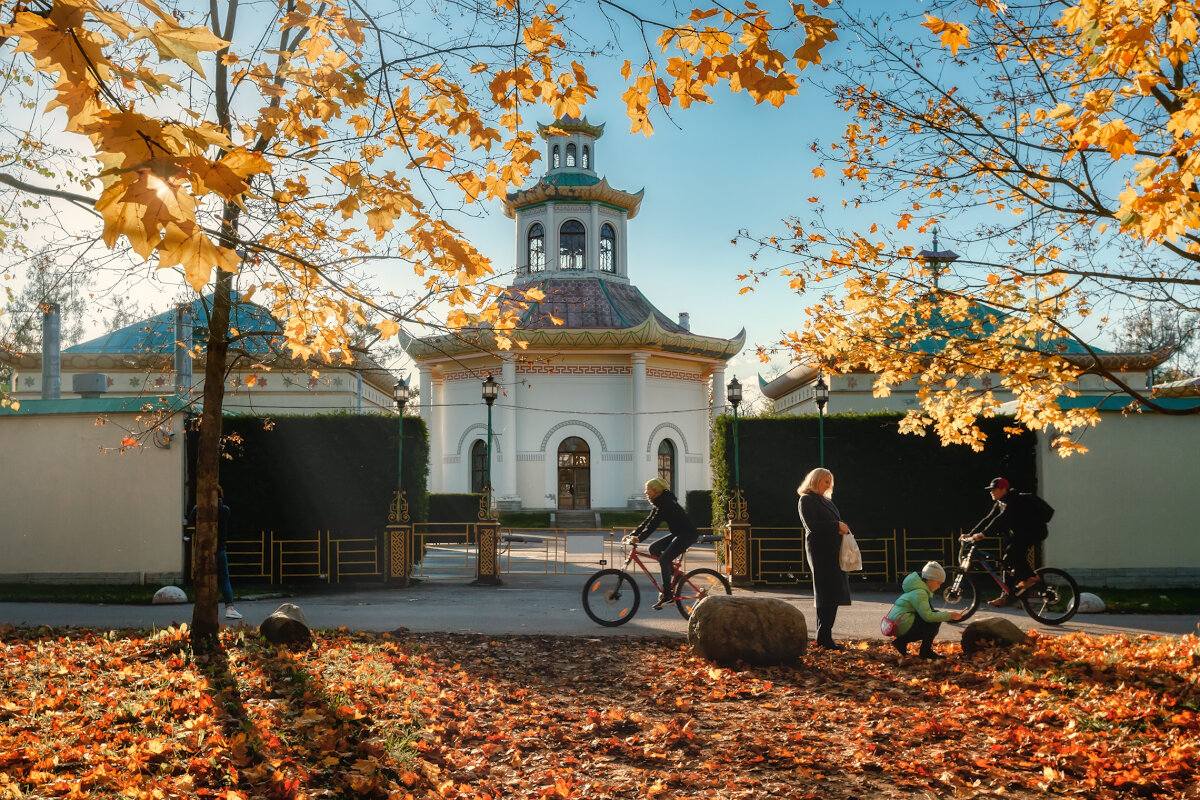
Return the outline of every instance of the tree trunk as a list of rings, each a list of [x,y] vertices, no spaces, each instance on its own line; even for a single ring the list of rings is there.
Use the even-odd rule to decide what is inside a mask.
[[[216,649],[219,640],[218,593],[216,574],[216,558],[218,514],[218,493],[224,384],[229,343],[228,337],[233,274],[218,270],[213,297],[206,350],[205,379],[201,420],[198,440],[196,474],[196,502],[195,599],[190,640],[194,650],[201,652]]]

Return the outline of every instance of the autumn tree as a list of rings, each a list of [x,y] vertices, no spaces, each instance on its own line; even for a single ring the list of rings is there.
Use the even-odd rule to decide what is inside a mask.
[[[4,128],[0,152],[22,153],[0,177],[16,201],[72,207],[99,219],[98,241],[165,276],[176,275],[206,300],[203,402],[197,464],[197,594],[191,635],[196,644],[210,645],[218,631],[215,575],[216,507],[222,403],[231,344],[244,334],[229,327],[235,293],[266,305],[279,321],[289,356],[322,364],[351,361],[362,326],[374,312],[379,336],[387,340],[404,325],[487,326],[499,350],[516,345],[514,309],[496,307],[492,264],[447,220],[446,211],[502,196],[526,180],[539,159],[534,132],[538,121],[576,114],[595,91],[577,55],[597,45],[572,41],[570,21],[556,5],[497,0],[494,4],[313,5],[303,0],[158,4],[153,0],[111,8],[96,0],[0,4],[0,36],[15,55],[9,84],[21,90],[3,98],[28,125]],[[601,1],[598,13],[624,15],[646,33],[647,58],[624,69],[631,82],[626,98],[633,129],[648,132],[653,111],[709,101],[708,88],[720,82],[777,105],[797,90],[794,72],[817,59],[833,30],[795,5],[779,19],[757,9],[697,11],[680,19],[642,20],[614,3]],[[64,132],[79,152],[75,158],[49,159],[35,153],[41,142],[62,142]],[[415,277],[408,292],[382,291],[376,278],[401,268]],[[775,42],[795,40],[795,51],[784,53]]]
[[[873,16],[856,4],[843,4],[831,13],[849,50],[825,63],[823,83],[848,120],[840,136],[811,145],[823,162],[813,173],[810,213],[795,217],[778,236],[746,233],[760,261],[745,277],[748,289],[776,270],[809,300],[807,323],[778,344],[796,358],[838,370],[863,368],[878,375],[875,392],[884,396],[901,381],[917,381],[920,404],[900,424],[911,432],[933,429],[946,442],[982,443],[976,420],[994,413],[997,398],[983,376],[997,373],[1015,398],[1015,419],[1031,429],[1048,428],[1063,455],[1079,449],[1068,434],[1100,419],[1093,409],[1064,409],[1059,403],[1085,369],[1103,374],[1135,404],[1169,414],[1153,395],[1105,370],[1090,346],[1110,321],[1140,309],[1169,308],[1192,314],[1200,307],[1200,198],[1195,185],[1199,114],[1196,3],[1161,0],[1078,0],[1056,3],[934,2],[899,5],[889,15]],[[931,249],[935,229],[960,258],[950,262],[919,255]]]

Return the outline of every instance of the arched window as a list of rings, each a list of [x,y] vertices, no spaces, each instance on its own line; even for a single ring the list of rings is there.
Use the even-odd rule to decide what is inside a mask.
[[[485,486],[487,474],[487,443],[482,439],[478,439],[472,444],[470,452],[470,493],[482,493]]]
[[[616,237],[615,230],[611,224],[606,223],[601,227],[599,251],[599,269],[604,272],[616,273]]]
[[[582,167],[585,169],[590,169],[590,151],[588,146],[585,144],[582,148]]]
[[[577,154],[576,145],[573,143],[568,143],[566,147],[566,167],[573,167],[577,166]]]
[[[530,272],[540,272],[545,270],[545,237],[543,225],[536,223],[529,230],[527,245],[527,265]]]
[[[582,223],[576,220],[568,220],[561,225],[559,233],[559,269],[566,270],[582,270],[586,268],[586,230]]]
[[[676,470],[675,465],[675,447],[669,439],[663,439],[658,448],[658,476],[666,482],[673,493],[677,493],[675,479]]]
[[[555,145],[552,150],[552,163],[551,165],[553,169],[558,169],[560,166],[560,149],[558,145]]]

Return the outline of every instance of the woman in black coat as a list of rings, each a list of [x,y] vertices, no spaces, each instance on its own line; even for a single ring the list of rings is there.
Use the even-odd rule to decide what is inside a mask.
[[[831,639],[838,606],[851,604],[848,578],[840,565],[839,555],[842,537],[851,531],[831,499],[834,480],[831,472],[823,467],[811,470],[798,488],[799,499],[798,510],[805,532],[805,550],[812,574],[817,621],[815,646],[830,650],[842,649]]]

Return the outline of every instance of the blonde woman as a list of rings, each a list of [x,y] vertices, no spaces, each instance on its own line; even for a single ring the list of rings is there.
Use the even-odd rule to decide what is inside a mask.
[[[799,499],[798,510],[805,532],[805,551],[812,574],[817,621],[815,646],[828,650],[841,650],[840,646],[833,641],[832,630],[839,606],[851,604],[849,581],[839,562],[839,553],[842,539],[850,530],[832,499],[834,480],[832,473],[825,468],[815,468],[808,473],[798,488]]]

